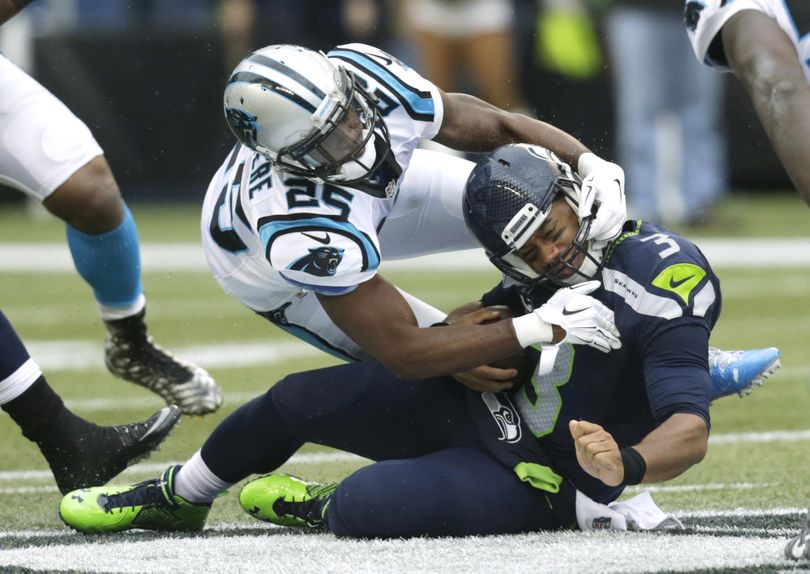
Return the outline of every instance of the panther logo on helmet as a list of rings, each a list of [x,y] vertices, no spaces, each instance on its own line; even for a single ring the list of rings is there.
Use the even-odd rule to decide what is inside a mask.
[[[226,115],[228,123],[232,131],[240,134],[239,140],[252,142],[255,146],[256,138],[256,116],[235,108],[226,108]]]
[[[224,109],[232,132],[242,144],[270,158],[278,169],[317,181],[347,185],[364,182],[392,156],[388,129],[380,114],[375,99],[347,70],[331,61],[322,53],[292,45],[271,45],[252,53],[237,66],[227,82],[224,94]],[[358,188],[375,196],[385,197],[385,188]]]

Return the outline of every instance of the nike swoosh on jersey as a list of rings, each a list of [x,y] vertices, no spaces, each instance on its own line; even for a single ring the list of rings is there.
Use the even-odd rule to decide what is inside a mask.
[[[324,245],[328,245],[332,240],[327,232],[324,237],[320,237],[309,234],[305,232],[302,232],[302,236],[303,235],[315,241]]]
[[[686,277],[681,279],[675,280],[677,279],[671,278],[670,279],[669,284],[671,288],[675,289],[676,288],[695,277],[695,275],[690,275]]]

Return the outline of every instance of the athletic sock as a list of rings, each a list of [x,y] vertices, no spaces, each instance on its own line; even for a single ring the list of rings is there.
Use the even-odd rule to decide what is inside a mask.
[[[127,308],[137,307],[142,296],[142,287],[140,271],[140,257],[137,230],[131,213],[124,203],[124,219],[118,227],[110,231],[96,235],[85,234],[71,226],[67,225],[67,240],[76,269],[79,273],[92,288],[96,299],[103,311],[106,307]],[[104,317],[112,319],[121,317]]]
[[[229,488],[232,484],[217,477],[208,467],[203,460],[199,449],[189,461],[184,464],[176,476],[174,484],[174,492],[189,502],[196,504],[209,504],[219,495]]]

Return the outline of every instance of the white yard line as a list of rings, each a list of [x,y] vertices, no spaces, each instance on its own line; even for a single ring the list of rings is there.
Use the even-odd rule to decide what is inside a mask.
[[[699,239],[695,240],[715,268],[732,267],[750,268],[799,267],[810,267],[810,238],[806,237],[791,238]],[[29,243],[2,243],[0,247],[0,271],[53,272],[75,272],[66,243],[33,244]],[[141,247],[142,267],[145,271],[208,271],[201,246],[195,243],[142,243]],[[439,254],[399,261],[385,261],[382,269],[471,270],[492,268],[481,250],[468,250],[446,254]]]

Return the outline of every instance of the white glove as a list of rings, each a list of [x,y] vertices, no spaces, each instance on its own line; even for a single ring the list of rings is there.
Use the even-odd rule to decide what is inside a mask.
[[[518,341],[524,347],[539,343],[551,343],[553,339],[552,325],[559,325],[567,334],[559,343],[586,344],[606,353],[613,349],[621,348],[620,336],[615,324],[613,311],[597,300],[588,295],[600,286],[600,281],[590,281],[575,286],[560,289],[541,307],[526,315],[512,319],[513,324]]]
[[[578,161],[578,173],[582,179],[582,191],[577,215],[581,218],[591,215],[592,206],[597,203],[597,211],[586,239],[601,241],[610,241],[618,236],[627,218],[626,198],[624,188],[624,173],[622,168],[618,165],[601,159],[592,153],[588,152],[581,155]]]

